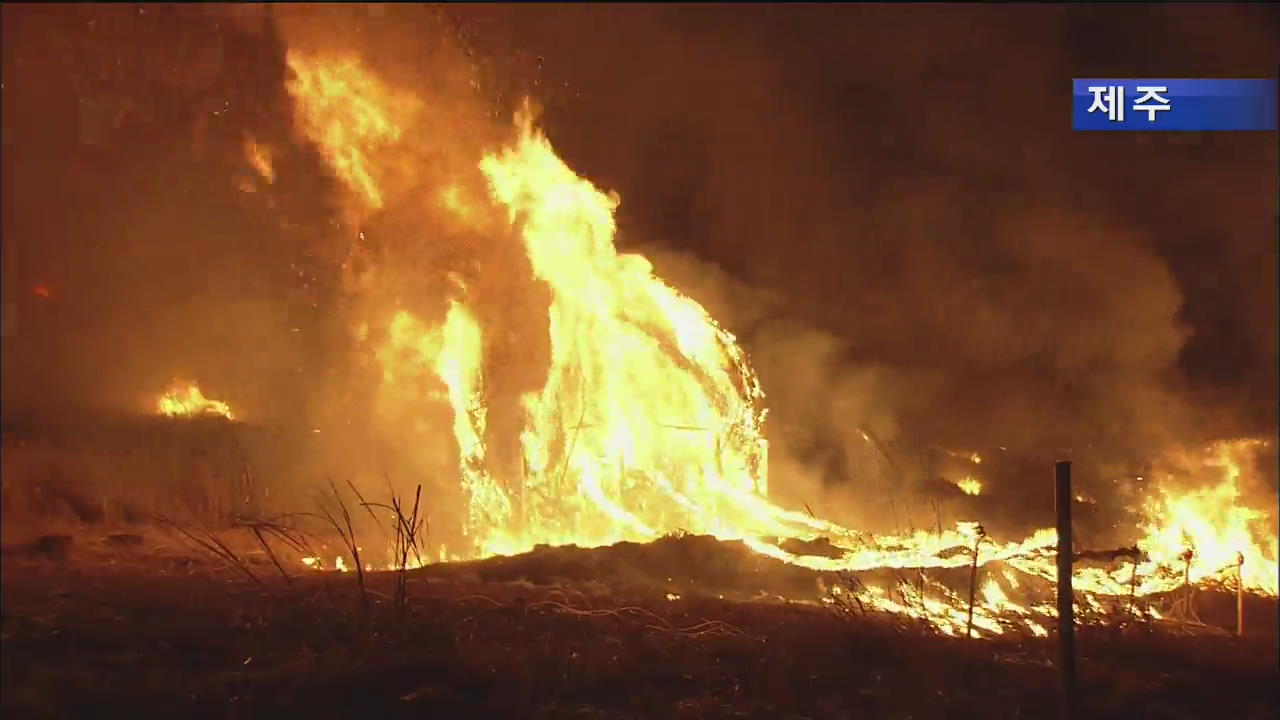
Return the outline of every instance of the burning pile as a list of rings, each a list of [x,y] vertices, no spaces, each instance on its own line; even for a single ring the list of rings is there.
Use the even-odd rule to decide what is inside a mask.
[[[156,400],[156,412],[167,417],[186,418],[209,416],[223,417],[229,420],[234,419],[231,409],[226,403],[206,398],[195,382],[175,382]]]
[[[984,584],[974,626],[999,633],[998,615],[1022,615],[1032,632],[1044,632],[1034,617],[1052,614],[1052,608],[1024,608],[1008,598],[1023,576],[1053,578],[1053,530],[1041,530],[1023,541],[998,545],[969,523],[950,531],[868,540],[860,533],[768,501],[764,394],[735,337],[717,325],[699,304],[663,282],[642,256],[619,254],[614,244],[616,200],[574,173],[556,154],[527,111],[516,115],[514,142],[475,158],[487,196],[470,196],[460,184],[436,189],[440,204],[471,227],[502,227],[518,234],[536,279],[548,288],[549,365],[541,390],[522,395],[519,438],[522,472],[510,478],[494,473],[487,453],[489,408],[485,388],[486,335],[467,284],[455,277],[444,320],[436,323],[398,306],[360,320],[360,336],[373,342],[385,392],[431,398],[449,405],[466,510],[464,558],[519,553],[540,544],[604,545],[626,540],[645,541],[678,531],[743,541],[751,550],[786,562],[822,571],[863,571],[881,568],[942,568],[999,563],[1004,572]],[[1147,501],[1143,544],[1148,559],[1107,570],[1081,568],[1076,586],[1089,593],[1148,595],[1238,570],[1248,589],[1276,594],[1276,540],[1258,541],[1266,516],[1237,506],[1240,455],[1255,446],[1247,442],[1216,445],[1207,466],[1226,472],[1218,485],[1183,494],[1162,490]],[[381,182],[398,172],[395,147],[423,103],[415,96],[387,87],[355,61],[289,53],[300,128],[318,146],[356,205],[369,214],[382,208],[388,195]],[[938,591],[930,598],[923,583],[913,602],[879,587],[864,587],[860,599],[874,607],[929,616],[941,627],[955,629],[955,604]],[[795,554],[783,548],[782,540],[821,538],[840,549],[835,558]],[[966,494],[979,495],[982,483],[969,476],[958,484]]]

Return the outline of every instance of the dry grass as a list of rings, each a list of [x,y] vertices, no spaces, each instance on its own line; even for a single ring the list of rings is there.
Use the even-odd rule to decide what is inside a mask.
[[[1049,718],[1055,703],[1051,643],[1026,639],[968,640],[925,633],[874,612],[843,618],[816,606],[720,598],[733,575],[762,587],[785,583],[695,537],[590,551],[549,550],[518,558],[365,574],[363,592],[355,573],[273,573],[271,558],[233,545],[234,537],[253,547],[250,532],[221,538],[258,581],[208,551],[191,552],[186,564],[162,561],[184,550],[177,531],[129,549],[100,549],[81,542],[66,563],[6,561],[3,568],[2,708],[5,717],[145,716],[169,714],[187,717],[498,717]],[[1092,718],[1273,718],[1280,709],[1271,687],[1277,678],[1274,632],[1245,639],[1183,635],[1155,629],[1081,630],[1080,667],[1084,706]],[[1273,603],[1250,610],[1259,617],[1276,611]],[[687,580],[705,579],[702,592]]]

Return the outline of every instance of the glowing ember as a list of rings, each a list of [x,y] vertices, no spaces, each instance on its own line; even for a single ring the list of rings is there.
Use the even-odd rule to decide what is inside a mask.
[[[952,457],[970,462],[976,465],[981,464],[982,460],[981,456],[975,452],[961,452],[942,448],[938,448],[944,453]]]
[[[231,409],[226,403],[206,398],[195,383],[178,383],[173,384],[156,402],[156,411],[167,417],[221,416],[227,419],[234,419]]]
[[[1053,579],[1055,531],[1043,528],[1021,542],[997,543],[966,522],[951,530],[869,540],[852,530],[768,501],[764,394],[741,347],[699,304],[657,278],[645,257],[618,253],[614,243],[616,198],[571,171],[525,112],[520,112],[510,145],[476,158],[490,197],[470,196],[461,184],[436,188],[429,200],[475,227],[509,224],[520,239],[536,278],[549,289],[550,360],[542,388],[521,398],[524,415],[518,438],[524,469],[514,477],[497,477],[489,462],[485,382],[486,331],[469,307],[468,288],[458,280],[442,322],[438,326],[399,307],[384,317],[360,318],[360,336],[382,344],[376,350],[384,392],[449,405],[466,509],[464,558],[516,553],[544,544],[606,545],[625,540],[642,541],[681,531],[743,541],[752,550],[785,562],[824,571],[967,567],[1003,563],[1003,582],[984,580],[971,621],[978,634],[1001,634],[1011,618],[1028,631],[1042,636],[1053,606],[1026,606],[1010,597],[1021,586],[1016,575]],[[1268,516],[1239,504],[1240,457],[1258,443],[1223,443],[1195,465],[1198,476],[1223,475],[1215,484],[1200,488],[1160,486],[1143,509],[1142,541],[1149,559],[1105,569],[1078,567],[1075,580],[1087,606],[1101,606],[1093,595],[1147,595],[1240,571],[1248,589],[1276,594],[1276,536],[1265,527]],[[298,106],[300,128],[319,146],[335,173],[369,209],[382,207],[387,164],[375,158],[394,147],[420,101],[384,86],[353,61],[301,57],[289,53],[295,77],[289,88]],[[965,602],[940,584],[921,581],[915,588],[865,587],[858,598],[869,607],[922,617],[952,635],[966,632]],[[781,548],[778,538],[812,540],[823,536],[842,551],[837,557],[798,555]],[[978,496],[983,485],[971,475],[956,483],[963,492]],[[977,466],[983,460],[977,453],[944,451]],[[369,326],[388,328],[385,336],[369,334]]]

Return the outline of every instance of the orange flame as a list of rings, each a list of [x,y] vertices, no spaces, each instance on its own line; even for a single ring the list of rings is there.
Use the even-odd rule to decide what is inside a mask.
[[[290,50],[286,61],[293,75],[288,88],[295,100],[302,132],[318,145],[330,167],[371,209],[382,208],[384,201],[383,192],[375,178],[376,155],[400,139],[402,128],[394,119],[408,118],[419,106],[415,98],[393,92],[365,70],[358,60],[350,58],[334,61],[320,61]]]
[[[1184,573],[1193,583],[1236,571],[1238,565],[1246,587],[1272,595],[1277,594],[1277,535],[1267,527],[1268,514],[1241,504],[1241,467],[1251,450],[1266,446],[1258,440],[1218,442],[1205,451],[1202,466],[1208,473],[1222,476],[1217,482],[1183,490],[1161,487],[1155,496],[1148,498],[1144,507],[1144,536],[1141,542],[1155,564],[1174,567],[1185,566]]]
[[[455,184],[437,189],[440,205],[466,220],[486,214],[510,224],[522,242],[535,276],[551,290],[548,311],[551,355],[543,387],[523,397],[524,421],[519,437],[524,469],[518,477],[494,478],[486,458],[485,331],[462,299],[452,302],[441,326],[434,327],[399,309],[377,354],[388,392],[439,385],[423,402],[446,402],[452,411],[470,547],[462,552],[468,558],[521,552],[541,543],[591,545],[649,539],[681,530],[741,541],[758,553],[816,570],[855,571],[883,568],[948,568],[1004,563],[1004,580],[984,582],[972,622],[980,633],[1003,633],[1002,617],[1015,616],[1028,631],[1041,636],[1052,606],[1027,607],[1012,600],[1018,574],[1053,579],[1055,531],[1043,528],[1020,542],[998,543],[964,522],[953,530],[868,540],[853,530],[768,501],[764,393],[740,345],[699,304],[657,278],[645,257],[618,253],[614,243],[617,196],[601,192],[562,162],[526,111],[516,115],[514,140],[505,148],[481,154],[478,163],[490,200],[465,197]],[[1201,472],[1224,471],[1227,479],[1205,490],[1162,489],[1148,501],[1142,534],[1150,559],[1109,569],[1077,568],[1076,581],[1088,605],[1098,605],[1095,594],[1152,594],[1214,577],[1240,552],[1243,582],[1255,592],[1276,594],[1277,543],[1259,530],[1265,514],[1240,505],[1238,454],[1257,445],[1236,444],[1218,445]],[[382,206],[384,168],[376,154],[395,145],[419,102],[384,86],[354,62],[290,55],[301,128],[322,150],[333,171],[372,209]],[[948,589],[923,586],[912,591],[867,587],[862,600],[873,607],[925,617],[948,633],[963,631],[968,616]],[[827,538],[843,552],[837,557],[802,556],[782,549],[777,538]],[[1170,576],[1189,546],[1195,549],[1185,578]],[[956,484],[969,495],[981,493],[982,483],[970,476]],[[977,466],[979,454],[948,452]]]
[[[195,383],[176,382],[156,400],[156,412],[168,417],[220,416],[230,420],[234,418],[231,410],[226,403],[206,398]]]

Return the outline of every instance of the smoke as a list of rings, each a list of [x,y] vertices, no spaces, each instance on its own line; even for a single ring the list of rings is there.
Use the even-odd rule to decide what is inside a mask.
[[[554,142],[574,168],[621,195],[621,238],[654,260],[659,273],[700,301],[747,345],[769,397],[772,488],[783,496],[865,487],[857,502],[883,507],[883,493],[938,475],[1002,473],[992,488],[1006,508],[1041,500],[1049,459],[1072,456],[1084,483],[1103,493],[1107,479],[1134,474],[1171,443],[1199,444],[1211,438],[1275,434],[1275,146],[1268,136],[1085,135],[1071,132],[1062,87],[1078,76],[1263,76],[1273,74],[1277,13],[1263,8],[1024,8],[1010,14],[987,8],[778,8],[634,7],[621,8],[483,8],[467,15],[476,35],[498,45],[546,103],[546,122]],[[938,466],[932,459],[886,467],[885,452],[865,452],[864,428],[895,454],[893,443],[981,452],[988,459],[1036,457],[1040,465]],[[1232,37],[1229,48],[1208,38]]]
[[[1276,144],[1267,136],[1074,134],[1062,95],[1071,76],[1259,76],[1273,74],[1277,13],[1269,7],[805,7],[479,6],[439,9],[369,6],[4,8],[4,241],[19,241],[18,282],[4,282],[6,303],[18,302],[21,349],[6,340],[6,406],[72,402],[135,410],[180,372],[251,419],[321,429],[314,471],[353,472],[372,456],[392,475],[450,470],[447,437],[379,438],[361,423],[377,379],[350,357],[350,318],[401,306],[436,322],[463,277],[483,326],[517,328],[489,348],[493,424],[511,418],[518,394],[541,383],[546,350],[545,305],[519,244],[499,230],[459,227],[439,210],[436,194],[445,183],[478,186],[477,158],[507,138],[510,110],[525,93],[541,104],[551,141],[576,171],[620,195],[621,243],[653,259],[659,274],[696,299],[747,346],[768,395],[773,491],[790,502],[825,503],[824,514],[883,521],[884,497],[973,471],[991,481],[992,502],[1006,508],[1040,495],[1049,459],[1072,456],[1089,483],[1129,474],[1169,443],[1276,432]],[[355,206],[296,124],[285,57],[288,51],[356,55],[390,86],[411,89],[425,104],[400,148],[385,207],[375,215]],[[343,265],[362,233],[385,270],[352,308]],[[246,135],[271,149],[277,180],[268,187],[254,180],[243,153]],[[56,303],[21,290],[37,282],[53,287]],[[983,455],[976,468],[944,451]],[[414,457],[396,462],[393,450],[409,446]]]
[[[172,376],[198,377],[251,416],[290,415],[295,399],[288,386],[300,359],[288,346],[290,322],[283,312],[266,312],[250,299],[287,286],[287,247],[269,236],[289,208],[271,212],[241,186],[240,155],[246,133],[272,141],[288,123],[273,112],[279,78],[271,75],[276,47],[257,36],[215,26],[215,20],[196,12],[180,17],[164,9],[115,6],[108,8],[4,8],[4,176],[5,300],[14,318],[12,339],[6,338],[5,410],[17,414],[72,406],[145,413]],[[275,382],[270,403],[248,380],[256,376]],[[30,292],[36,284],[48,289],[44,296]]]

